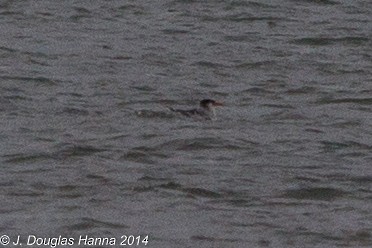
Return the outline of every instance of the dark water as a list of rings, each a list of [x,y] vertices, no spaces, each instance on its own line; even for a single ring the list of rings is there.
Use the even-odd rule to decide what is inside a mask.
[[[211,0],[115,1],[41,1],[1,1],[0,6],[0,122],[1,173],[0,235],[7,234],[14,242],[18,234],[25,243],[29,234],[47,238],[60,237],[114,237],[120,240],[121,235],[149,235],[149,247],[372,247],[372,3],[368,0],[347,1],[342,0],[224,1]],[[167,111],[167,106],[187,108],[208,97],[226,102],[224,107],[219,109],[217,121],[197,121],[173,115]]]

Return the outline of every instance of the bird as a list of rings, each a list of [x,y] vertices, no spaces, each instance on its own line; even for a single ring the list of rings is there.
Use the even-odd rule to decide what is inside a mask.
[[[215,118],[216,114],[215,113],[215,107],[222,106],[223,106],[223,103],[210,99],[204,99],[199,102],[199,107],[197,108],[187,110],[181,109],[175,109],[171,107],[169,109],[173,112],[175,112],[183,115],[187,117],[192,117],[198,119],[202,118],[203,119],[211,120]]]

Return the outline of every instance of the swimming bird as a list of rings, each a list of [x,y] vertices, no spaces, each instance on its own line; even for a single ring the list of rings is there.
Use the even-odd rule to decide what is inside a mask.
[[[191,109],[187,110],[179,109],[169,108],[171,111],[176,112],[188,117],[201,118],[210,120],[215,118],[215,107],[219,106],[223,106],[224,105],[220,102],[210,99],[204,99],[200,101],[199,106],[198,108]]]

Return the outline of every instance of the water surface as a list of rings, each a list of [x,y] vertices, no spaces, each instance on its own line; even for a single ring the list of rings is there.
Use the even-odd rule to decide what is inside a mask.
[[[54,2],[42,1],[6,1],[0,4],[0,27],[3,33],[0,39],[0,150],[1,180],[0,235],[8,234],[14,242],[16,235],[46,237],[77,237],[81,235],[118,238],[122,235],[149,235],[149,247],[367,247],[372,245],[372,168],[372,62],[372,5],[368,0],[234,1],[192,1],[188,0],[138,1],[73,1]],[[168,111],[167,106],[182,108],[194,107],[204,97],[226,102],[215,121],[197,121],[174,115]]]

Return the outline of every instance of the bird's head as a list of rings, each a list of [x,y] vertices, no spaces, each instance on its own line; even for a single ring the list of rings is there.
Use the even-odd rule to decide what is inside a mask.
[[[222,106],[224,105],[220,102],[210,99],[205,99],[200,101],[200,107],[206,109],[212,109],[212,107]]]

